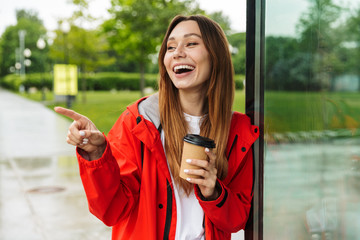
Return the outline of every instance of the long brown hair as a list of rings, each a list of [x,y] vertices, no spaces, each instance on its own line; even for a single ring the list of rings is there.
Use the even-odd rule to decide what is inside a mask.
[[[176,25],[183,21],[193,20],[197,22],[206,48],[209,54],[212,66],[210,78],[206,84],[207,90],[205,98],[204,108],[208,111],[202,123],[200,133],[203,136],[214,139],[216,146],[217,161],[216,161],[217,175],[219,179],[224,179],[227,174],[227,167],[226,150],[232,113],[231,112],[234,96],[234,82],[233,77],[234,73],[227,39],[221,27],[214,21],[204,16],[198,15],[192,16],[177,16],[172,20],[162,43],[159,55],[159,70],[160,74],[159,87],[159,101],[160,119],[165,136],[165,149],[170,169],[176,183],[180,185],[189,196],[193,185],[179,177],[182,148],[183,150],[183,138],[187,133],[188,127],[184,117],[180,102],[178,89],[173,84],[167,72],[163,62],[167,49],[167,43],[169,36]]]

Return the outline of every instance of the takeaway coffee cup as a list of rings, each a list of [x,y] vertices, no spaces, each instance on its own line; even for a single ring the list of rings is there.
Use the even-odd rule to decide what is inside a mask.
[[[181,163],[180,172],[179,176],[185,179],[189,177],[192,178],[198,178],[198,176],[184,173],[184,169],[198,169],[198,167],[196,166],[191,165],[186,162],[186,159],[196,159],[207,160],[208,158],[205,152],[205,148],[215,148],[215,144],[214,141],[208,138],[193,134],[188,134],[183,138],[184,142]]]

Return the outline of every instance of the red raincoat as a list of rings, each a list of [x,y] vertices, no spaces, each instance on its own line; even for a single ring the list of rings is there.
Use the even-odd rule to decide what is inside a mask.
[[[172,183],[159,131],[154,124],[139,114],[138,105],[144,99],[140,99],[136,104],[130,105],[119,118],[107,136],[107,146],[103,155],[99,160],[87,161],[77,152],[80,169],[80,173],[88,201],[90,211],[108,226],[113,226],[112,239],[131,240],[148,240],[175,239],[176,217],[176,205]],[[217,180],[222,189],[220,196],[215,201],[207,201],[201,198],[197,187],[194,187],[195,193],[204,212],[205,218],[204,224],[206,240],[214,240],[231,239],[231,232],[236,232],[244,228],[248,217],[251,205],[253,181],[253,162],[251,146],[259,135],[258,127],[251,125],[248,116],[235,112],[232,117],[231,126],[227,149],[228,163],[228,175],[223,181]]]

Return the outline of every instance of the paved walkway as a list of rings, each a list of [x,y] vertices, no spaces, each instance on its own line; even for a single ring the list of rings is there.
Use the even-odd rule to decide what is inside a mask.
[[[74,157],[74,148],[65,143],[67,129],[71,122],[58,115],[40,103],[30,101],[4,90],[0,89],[0,240],[63,240],[110,239],[110,229],[106,227],[98,220],[89,213],[86,200],[79,175],[77,163]]]

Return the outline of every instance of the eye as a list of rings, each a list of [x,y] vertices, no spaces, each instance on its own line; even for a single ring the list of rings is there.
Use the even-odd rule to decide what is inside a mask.
[[[189,47],[194,46],[198,45],[198,43],[196,42],[190,42],[186,44],[188,45],[186,46],[191,46]]]
[[[174,51],[175,49],[176,48],[172,46],[168,46],[167,49],[167,51]]]

